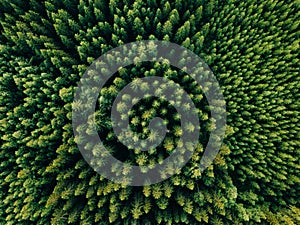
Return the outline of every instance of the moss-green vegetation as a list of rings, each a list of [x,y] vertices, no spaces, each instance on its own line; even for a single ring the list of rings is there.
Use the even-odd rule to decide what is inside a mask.
[[[85,1],[47,0],[2,0],[0,4],[0,200],[0,224],[54,224],[118,224],[231,224],[299,224],[300,206],[299,168],[300,124],[299,26],[300,4],[297,0],[286,1],[188,0],[163,1],[149,0],[89,0]],[[201,126],[199,144],[191,160],[178,174],[158,184],[141,187],[128,187],[108,181],[96,173],[83,159],[74,140],[72,125],[72,104],[75,88],[80,78],[91,63],[102,54],[122,44],[143,39],[164,40],[173,42],[186,47],[201,57],[209,65],[220,84],[226,101],[227,111],[227,129],[224,144],[213,164],[202,173],[199,170],[199,162],[212,126],[206,100],[201,89],[197,89],[192,79],[176,69],[162,63],[148,63],[130,66],[120,70],[101,92],[99,98],[105,106],[98,109],[96,115],[99,131],[112,153],[126,161],[139,165],[155,163],[167,156],[177,144],[180,133],[180,119],[168,102],[154,98],[147,98],[136,104],[131,113],[131,128],[143,137],[149,136],[148,123],[155,115],[164,118],[170,132],[158,149],[141,154],[122,148],[112,132],[107,110],[120,89],[133,80],[132,87],[141,88],[142,84],[136,83],[135,78],[154,75],[167,77],[179,83],[191,96],[197,107]],[[127,106],[120,104],[117,109],[122,112]]]

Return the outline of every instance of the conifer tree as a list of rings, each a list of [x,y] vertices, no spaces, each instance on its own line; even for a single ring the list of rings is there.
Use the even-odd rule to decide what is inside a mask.
[[[0,198],[0,224],[225,224],[299,224],[299,147],[300,143],[299,64],[299,23],[300,9],[298,1],[285,1],[281,0],[258,2],[247,0],[242,2],[234,0],[222,1],[218,0],[198,1],[111,0],[65,1],[54,0],[36,1],[5,0],[0,2]],[[181,119],[172,103],[176,102],[187,112],[191,112],[191,105],[182,102],[182,92],[174,93],[176,101],[169,102],[161,98],[147,96],[140,101],[132,95],[125,95],[116,107],[120,115],[119,124],[128,118],[133,135],[125,133],[120,139],[148,139],[154,143],[160,136],[149,129],[149,123],[156,117],[161,117],[168,130],[167,135],[159,146],[146,152],[125,148],[113,132],[110,110],[117,95],[128,83],[133,93],[150,89],[140,78],[151,76],[161,76],[176,82],[188,93],[195,105],[200,122],[200,131],[198,143],[191,159],[178,173],[158,184],[136,187],[127,186],[130,182],[130,166],[119,168],[117,164],[111,166],[111,173],[126,175],[122,184],[113,183],[95,172],[83,159],[76,144],[85,141],[84,135],[74,136],[72,125],[72,110],[84,109],[87,103],[73,100],[78,82],[90,64],[101,55],[119,45],[144,39],[167,40],[185,47],[197,54],[207,63],[220,83],[226,103],[227,116],[226,135],[222,146],[212,165],[202,172],[198,167],[210,134],[216,126],[210,115],[211,107],[221,110],[218,104],[209,107],[204,91],[195,82],[194,78],[165,62],[136,63],[121,69],[105,85],[99,94],[99,101],[94,115],[99,135],[104,141],[104,146],[87,145],[86,149],[96,158],[91,162],[100,167],[104,165],[108,152],[127,164],[153,167],[171,154],[175,147],[185,145],[179,139],[184,131],[192,132],[197,128],[191,123],[180,124]],[[90,125],[82,122],[78,128],[79,132],[93,133]],[[161,94],[170,87],[155,82],[156,94]],[[175,168],[171,165],[158,173],[165,179]],[[180,64],[184,65],[192,60],[187,57],[180,57]],[[202,67],[198,72],[209,77]],[[120,57],[111,56],[111,60],[120,61]],[[108,74],[110,70],[103,68],[102,74]],[[133,109],[128,109],[129,102],[134,104]],[[178,162],[184,160],[178,156]],[[143,167],[144,173],[149,168]]]

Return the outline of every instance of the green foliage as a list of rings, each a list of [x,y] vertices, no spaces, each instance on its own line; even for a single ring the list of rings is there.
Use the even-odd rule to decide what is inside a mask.
[[[298,0],[285,1],[281,0],[257,2],[253,1],[220,0],[198,1],[112,0],[64,1],[54,0],[36,1],[5,0],[0,2],[0,199],[0,224],[233,224],[300,224],[299,167],[300,125],[299,26],[300,6]],[[129,118],[131,130],[140,138],[148,138],[154,142],[159,135],[149,130],[148,126],[153,117],[162,117],[169,132],[160,146],[147,152],[129,150],[120,144],[113,132],[109,115],[111,106],[119,91],[129,83],[133,91],[148,89],[147,85],[137,78],[148,76],[160,76],[165,77],[181,85],[196,105],[201,127],[198,145],[190,161],[175,175],[161,183],[142,187],[131,187],[112,183],[92,170],[82,158],[75,143],[72,127],[72,108],[79,109],[85,105],[81,102],[73,102],[74,91],[79,80],[89,65],[98,57],[109,50],[122,44],[142,39],[169,40],[190,49],[201,57],[212,69],[222,88],[226,102],[227,112],[226,139],[213,164],[202,173],[199,169],[199,163],[211,130],[215,128],[203,90],[195,85],[192,78],[165,62],[136,64],[120,69],[101,91],[99,98],[100,106],[95,113],[99,133],[110,152],[124,162],[136,165],[153,165],[163,160],[178,146],[183,146],[178,137],[186,130],[191,132],[196,128],[190,123],[180,125],[180,116],[172,105],[163,99],[149,97],[140,101],[128,95],[122,97],[122,102],[117,105],[117,111],[122,114],[121,120]],[[104,154],[100,147],[87,146],[94,155]],[[161,177],[166,177],[174,169],[170,165],[166,171],[160,171]],[[112,169],[124,175],[129,173],[128,167]],[[157,94],[168,88],[164,85],[156,84]],[[135,104],[127,116],[127,104],[130,100]],[[87,124],[81,124],[80,130],[91,132]],[[183,103],[182,108],[188,112],[191,106]],[[180,102],[182,93],[177,93],[176,99]],[[190,59],[182,58],[180,62],[185,64]],[[78,136],[76,141],[83,141],[84,136]],[[102,74],[110,72],[103,68]],[[105,162],[98,160],[98,166]]]

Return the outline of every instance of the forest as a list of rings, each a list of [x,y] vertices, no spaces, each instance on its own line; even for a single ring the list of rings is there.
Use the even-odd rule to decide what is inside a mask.
[[[265,1],[243,0],[78,0],[1,0],[0,5],[0,225],[89,225],[93,224],[138,225],[206,224],[215,225],[295,225],[300,224],[300,70],[300,4],[299,0],[271,0]],[[92,64],[102,55],[119,46],[142,40],[160,41],[174,43],[185,48],[202,59],[204,76],[214,75],[225,98],[212,107],[206,94],[213,84],[203,88],[197,85],[196,78],[165,60],[154,62],[140,62],[138,57],[135,63],[119,69],[105,84],[98,95],[94,114],[97,132],[104,146],[94,146],[88,143],[84,147],[92,162],[99,167],[107,166],[104,160],[108,153],[124,164],[139,166],[141,173],[147,173],[148,169],[160,164],[173,153],[175,148],[184,145],[180,138],[184,132],[193,132],[199,130],[196,147],[187,163],[179,170],[175,170],[176,165],[169,165],[158,173],[160,182],[136,186],[130,184],[130,167],[121,168],[117,165],[109,165],[110,173],[125,177],[121,182],[114,182],[96,171],[84,158],[78,147],[87,140],[83,134],[91,134],[92,130],[87,122],[73,113],[86,108],[89,102],[75,101],[74,97],[81,79]],[[211,110],[226,114],[226,123],[222,144],[213,162],[204,169],[200,169],[201,161],[211,133],[218,128]],[[138,138],[154,141],[161,137],[148,127],[154,117],[161,117],[168,132],[159,145],[146,151],[133,150],[120,142],[124,140]],[[146,96],[140,100],[128,94],[122,95],[122,100],[116,107],[119,125],[128,118],[131,134],[116,135],[112,126],[111,109],[114,101],[125,86],[130,86],[132,92],[142,93]],[[172,83],[153,82],[158,97],[177,84],[183,89],[176,91],[173,102],[165,98],[149,96],[149,85],[141,79],[154,76],[166,78]],[[196,116],[200,124],[197,128],[190,123],[181,123],[181,116],[173,103],[177,103],[182,112]],[[180,65],[184,66],[194,60],[183,54],[178,56]],[[78,123],[78,136],[74,130],[74,116]],[[193,104],[183,100],[185,91]],[[185,162],[183,158],[177,157],[178,164]],[[109,72],[103,66],[101,71],[104,75]],[[222,105],[226,105],[226,112],[222,111]],[[116,58],[116,63],[121,63],[122,59]]]

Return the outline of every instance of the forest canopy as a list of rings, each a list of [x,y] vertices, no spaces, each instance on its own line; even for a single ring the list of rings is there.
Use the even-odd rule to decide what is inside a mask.
[[[161,0],[109,0],[28,0],[2,0],[0,4],[0,206],[0,224],[54,224],[117,224],[213,224],[253,224],[295,225],[300,223],[300,176],[300,107],[299,42],[300,4],[298,0],[246,1],[228,0],[177,0],[173,1]],[[199,171],[199,164],[210,133],[214,128],[209,106],[203,90],[196,85],[192,77],[167,63],[152,62],[132,64],[119,70],[106,84],[99,94],[98,108],[95,113],[99,135],[103,140],[106,148],[121,161],[141,166],[159,163],[170,154],[179,143],[178,138],[182,133],[179,116],[172,104],[159,98],[145,98],[137,102],[129,96],[124,97],[124,103],[118,105],[117,109],[125,117],[126,101],[136,102],[129,115],[131,129],[141,137],[158,138],[147,128],[151,119],[158,116],[163,118],[169,132],[159,147],[145,152],[132,151],[122,146],[113,132],[109,115],[111,106],[119,91],[128,84],[134,89],[148,89],[138,78],[153,76],[161,76],[180,84],[193,100],[201,124],[198,145],[189,162],[173,176],[157,184],[136,187],[115,183],[96,173],[83,158],[77,146],[81,136],[74,137],[72,125],[72,109],[83,107],[82,103],[73,101],[78,82],[92,62],[108,51],[121,45],[140,40],[164,40],[183,46],[202,58],[209,67],[220,84],[226,104],[227,121],[224,141],[219,153],[211,165],[204,172]],[[164,178],[174,168],[170,167],[159,175]],[[91,149],[92,154],[101,154],[101,149]],[[189,111],[191,105],[183,104],[181,109]],[[86,125],[82,124],[82,129],[89,133]],[[184,129],[191,130],[196,128],[188,125]],[[182,58],[183,64],[190,59]],[[127,174],[125,168],[121,172]]]

